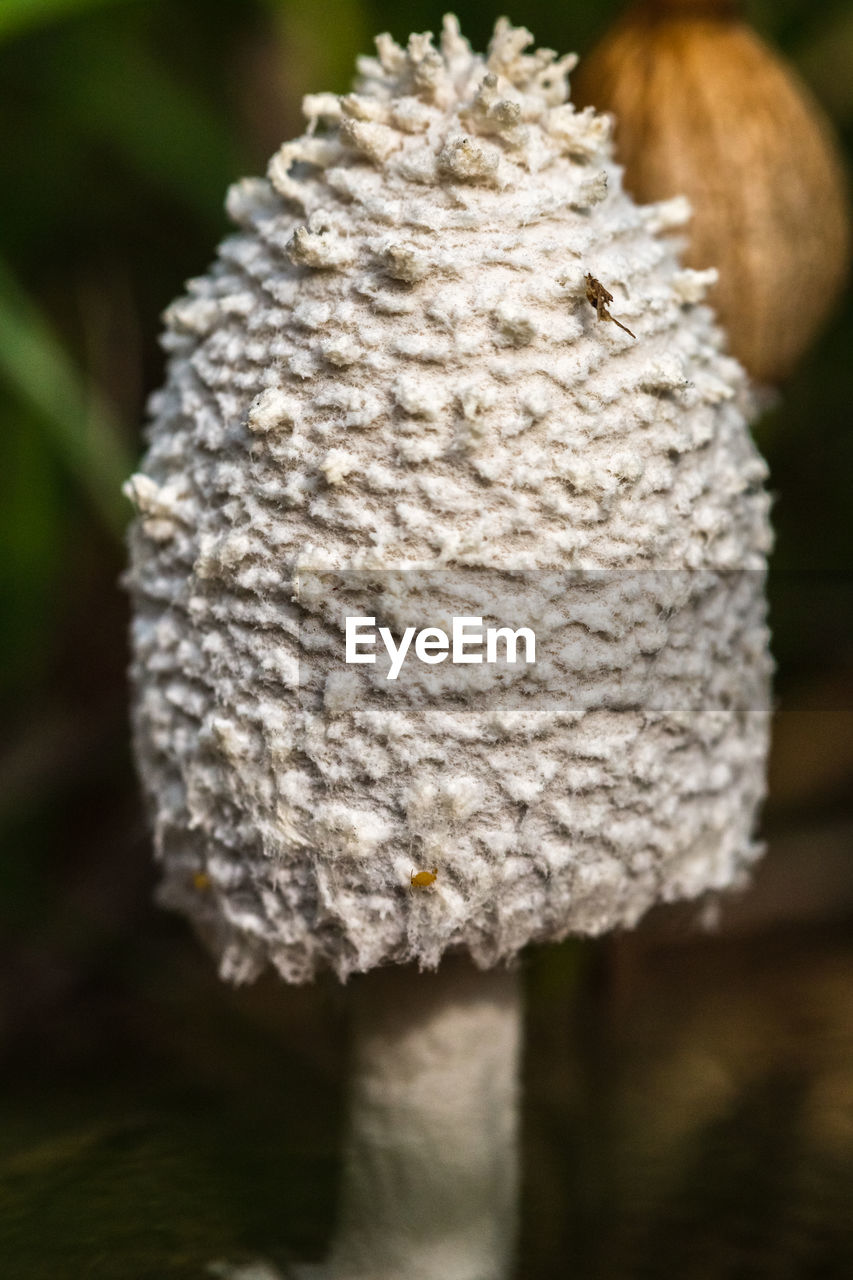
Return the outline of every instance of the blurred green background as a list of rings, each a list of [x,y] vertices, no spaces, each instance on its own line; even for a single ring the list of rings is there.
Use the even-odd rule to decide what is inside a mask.
[[[224,990],[185,927],[150,906],[154,878],[128,750],[125,682],[127,605],[119,587],[127,509],[119,489],[138,456],[146,395],[162,380],[158,316],[191,276],[204,270],[226,226],[223,192],[238,175],[261,172],[279,142],[301,131],[299,104],[304,91],[347,88],[356,52],[369,52],[373,32],[437,29],[443,6],[339,0],[0,0],[0,1036],[0,1275],[5,1279],[202,1277],[211,1258],[320,1256],[333,1213],[346,999],[330,981],[295,992],[267,979],[246,993]],[[519,1277],[850,1276],[853,1272],[853,656],[853,521],[853,313],[849,298],[757,434],[771,465],[778,539],[771,582],[779,706],[766,831],[771,851],[751,892],[722,910],[722,932],[708,939],[695,928],[695,911],[665,912],[629,938],[554,948],[526,960],[529,1000],[524,1223]],[[850,149],[853,137],[853,14],[847,0],[754,0],[748,16],[800,69]],[[614,0],[528,0],[508,15],[533,29],[539,43],[584,54],[619,9]],[[497,12],[479,3],[454,6],[474,46],[484,47]]]

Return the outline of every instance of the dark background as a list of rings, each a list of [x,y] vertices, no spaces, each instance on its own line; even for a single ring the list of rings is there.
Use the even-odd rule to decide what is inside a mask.
[[[294,991],[270,978],[245,991],[226,990],[185,926],[151,907],[154,875],[128,749],[125,684],[127,605],[119,587],[127,509],[119,488],[138,456],[146,395],[162,379],[158,316],[191,275],[203,272],[227,226],[221,203],[229,181],[262,170],[279,142],[302,131],[298,107],[304,91],[347,88],[356,52],[369,52],[373,32],[438,28],[442,6],[334,0],[315,5],[269,0],[0,0],[0,1089],[0,1275],[6,1280],[201,1277],[212,1258],[319,1256],[332,1222],[347,1000],[332,980]],[[849,1277],[853,1272],[853,658],[851,634],[853,315],[849,297],[756,435],[771,464],[778,536],[771,585],[779,705],[765,830],[771,851],[748,894],[722,906],[720,931],[706,936],[693,908],[658,913],[633,936],[535,951],[523,961],[529,1001],[522,1277]],[[751,21],[798,66],[849,147],[853,134],[853,11],[845,0],[757,0],[747,6]],[[530,0],[509,12],[547,46],[585,53],[618,10],[612,0]],[[495,15],[487,5],[454,6],[473,45],[484,47]]]

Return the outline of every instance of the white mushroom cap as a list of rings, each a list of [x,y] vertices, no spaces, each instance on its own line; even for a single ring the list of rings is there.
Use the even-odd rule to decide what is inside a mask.
[[[770,540],[764,466],[748,435],[748,384],[701,298],[710,275],[681,269],[668,231],[687,217],[683,201],[639,208],[622,190],[606,119],[567,102],[570,59],[524,51],[530,34],[499,22],[487,57],[476,56],[448,18],[439,45],[413,35],[406,50],[381,36],[354,95],[306,98],[309,131],[274,155],[267,179],[240,182],[227,203],[241,231],[222,243],[214,265],[167,314],[168,382],[153,399],[149,454],[127,489],[140,511],[131,535],[136,748],[164,873],[163,900],[190,914],[220,957],[222,976],[245,981],[271,961],[287,980],[302,982],[327,965],[342,976],[393,960],[435,965],[447,948],[467,947],[481,966],[510,957],[528,942],[631,925],[653,903],[736,883],[759,851],[751,836],[764,788],[770,673],[762,578]],[[344,665],[343,616],[373,615],[396,631],[455,615],[499,616],[507,600],[536,619],[542,662],[522,673],[436,667],[413,676],[396,699],[381,668]],[[612,311],[638,338],[597,317],[585,294],[588,273],[613,293]],[[438,869],[428,891],[411,887],[411,871]]]

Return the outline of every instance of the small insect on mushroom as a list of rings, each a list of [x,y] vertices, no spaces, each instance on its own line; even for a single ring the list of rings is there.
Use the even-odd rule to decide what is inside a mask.
[[[613,295],[591,274],[587,273],[585,278],[586,286],[586,297],[590,304],[595,308],[598,320],[606,320],[612,322],[635,339],[636,335],[621,322],[609,313],[606,305],[613,301]]]
[[[410,879],[412,886],[420,888],[426,888],[434,884],[436,880],[438,872],[438,867],[431,870],[425,870],[416,872],[412,870]]]

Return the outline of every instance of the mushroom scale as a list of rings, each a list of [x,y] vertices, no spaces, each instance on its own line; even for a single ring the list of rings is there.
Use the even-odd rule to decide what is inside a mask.
[[[435,967],[446,950],[464,948],[485,968],[532,942],[633,924],[655,901],[691,897],[741,881],[760,849],[752,835],[765,784],[770,667],[762,580],[770,541],[765,467],[750,438],[751,390],[702,296],[714,273],[683,270],[670,235],[689,215],[684,200],[640,207],[623,191],[605,118],[567,101],[572,59],[528,49],[530,33],[498,22],[487,56],[475,55],[450,17],[439,40],[413,35],[405,49],[382,36],[353,93],[306,98],[307,132],[273,156],[266,179],[244,179],[227,196],[238,230],[166,315],[167,384],[152,398],[148,454],[127,488],[139,512],[130,533],[135,746],[163,870],[162,901],[190,915],[231,981],[251,980],[269,963],[293,983],[331,966],[341,977],[395,960]],[[503,679],[417,675],[392,699],[378,669],[343,665],[343,615],[373,614],[396,630],[440,613],[495,615],[508,591],[537,618],[548,643],[540,673]],[[612,312],[632,333],[602,321],[587,299],[588,275],[613,295]],[[428,893],[411,890],[412,867],[437,869]]]

